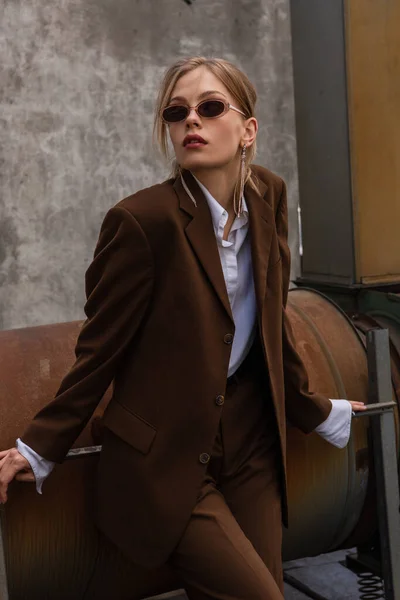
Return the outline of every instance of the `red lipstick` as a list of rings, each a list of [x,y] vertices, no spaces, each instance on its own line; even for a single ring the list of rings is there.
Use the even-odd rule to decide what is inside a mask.
[[[207,142],[200,136],[196,134],[189,134],[184,138],[183,142],[183,146],[186,148],[198,148],[203,146],[207,144]]]

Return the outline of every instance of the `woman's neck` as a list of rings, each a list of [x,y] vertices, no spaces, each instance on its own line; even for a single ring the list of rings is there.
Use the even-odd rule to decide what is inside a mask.
[[[238,166],[235,165],[234,167],[217,169],[206,169],[192,170],[193,175],[202,183],[222,207],[230,213],[233,209],[233,198],[235,185],[238,175]]]

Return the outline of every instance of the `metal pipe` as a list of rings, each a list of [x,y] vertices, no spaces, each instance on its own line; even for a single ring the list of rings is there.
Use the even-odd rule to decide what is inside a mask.
[[[392,402],[386,402],[369,404],[364,411],[353,413],[352,417],[357,418],[375,415],[381,414],[385,413],[388,409],[393,409],[397,406],[396,402],[390,401]]]
[[[76,448],[71,449],[66,455],[65,460],[69,460],[74,459],[97,455],[101,452],[102,446],[98,445],[96,446],[92,446]]]

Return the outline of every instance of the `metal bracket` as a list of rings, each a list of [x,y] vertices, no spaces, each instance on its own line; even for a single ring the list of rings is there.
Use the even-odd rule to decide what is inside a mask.
[[[101,452],[102,446],[98,445],[99,446],[91,446],[76,448],[71,449],[66,455],[65,460],[69,460],[74,459],[81,458],[98,454]]]
[[[394,410],[396,403],[391,401],[392,395],[391,367],[388,329],[374,329],[367,332],[367,346],[369,389],[369,403],[366,410],[355,414],[356,418],[371,416],[371,428],[376,477],[378,518],[381,547],[381,570],[385,587],[385,600],[400,600],[400,517],[399,508],[400,504],[395,425],[394,420]]]

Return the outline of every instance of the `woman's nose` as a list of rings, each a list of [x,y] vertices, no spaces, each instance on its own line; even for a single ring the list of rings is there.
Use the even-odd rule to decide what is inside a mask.
[[[198,125],[200,121],[199,118],[199,117],[195,109],[190,107],[188,116],[186,118],[186,124],[190,126],[191,125]]]

